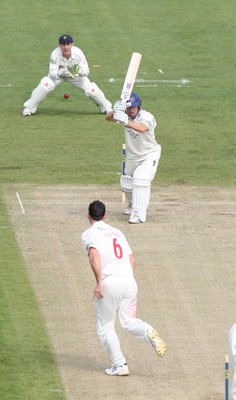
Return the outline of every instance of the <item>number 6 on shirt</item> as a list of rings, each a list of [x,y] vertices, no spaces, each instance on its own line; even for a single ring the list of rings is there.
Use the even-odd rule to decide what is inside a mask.
[[[117,239],[115,237],[113,240],[113,245],[114,251],[116,258],[121,259],[123,256],[123,252],[121,247],[119,243],[117,243]]]

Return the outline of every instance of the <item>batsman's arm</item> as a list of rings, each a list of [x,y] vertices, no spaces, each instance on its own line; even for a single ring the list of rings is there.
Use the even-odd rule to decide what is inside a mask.
[[[146,124],[142,122],[141,123],[137,122],[135,122],[129,119],[127,125],[126,123],[126,128],[130,128],[140,133],[144,133],[148,131],[149,131],[149,126]],[[108,113],[105,118],[106,120],[112,122],[116,122],[116,120],[114,118],[114,111],[112,111]]]
[[[111,121],[115,122],[114,117],[113,119],[114,113],[114,111],[109,111],[111,112],[107,113],[105,118],[107,121]]]
[[[149,131],[149,126],[142,122],[138,123],[140,122],[135,122],[129,119],[127,124],[126,125],[127,128],[132,128],[130,129],[137,131],[135,132],[144,133],[148,131]]]

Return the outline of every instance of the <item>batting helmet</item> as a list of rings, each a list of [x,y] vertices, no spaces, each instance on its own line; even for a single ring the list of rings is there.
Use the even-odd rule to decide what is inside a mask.
[[[138,95],[134,92],[132,92],[129,100],[127,101],[132,104],[129,106],[131,107],[135,107],[140,106],[141,108],[142,101]]]

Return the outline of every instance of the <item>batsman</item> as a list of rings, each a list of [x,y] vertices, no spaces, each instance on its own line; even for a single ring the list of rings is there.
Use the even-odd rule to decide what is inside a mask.
[[[137,224],[146,222],[147,210],[150,202],[151,184],[155,176],[160,158],[161,154],[161,146],[156,142],[155,135],[156,120],[151,113],[142,109],[142,103],[141,99],[137,93],[132,92],[128,101],[118,100],[114,105],[113,111],[109,112],[106,116],[106,121],[117,121],[123,125],[125,133],[126,155],[125,173],[121,175],[120,182],[121,188],[125,195],[127,203],[127,207],[123,213],[129,216],[129,223],[133,224]]]

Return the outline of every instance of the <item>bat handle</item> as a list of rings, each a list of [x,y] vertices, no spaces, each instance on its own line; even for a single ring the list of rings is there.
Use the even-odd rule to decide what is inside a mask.
[[[124,142],[122,145],[122,175],[125,175],[125,170],[126,154],[126,145]]]
[[[225,355],[225,400],[229,400],[229,355],[227,355],[229,354]]]
[[[126,200],[125,193],[126,192],[122,191],[122,204],[124,205]]]

